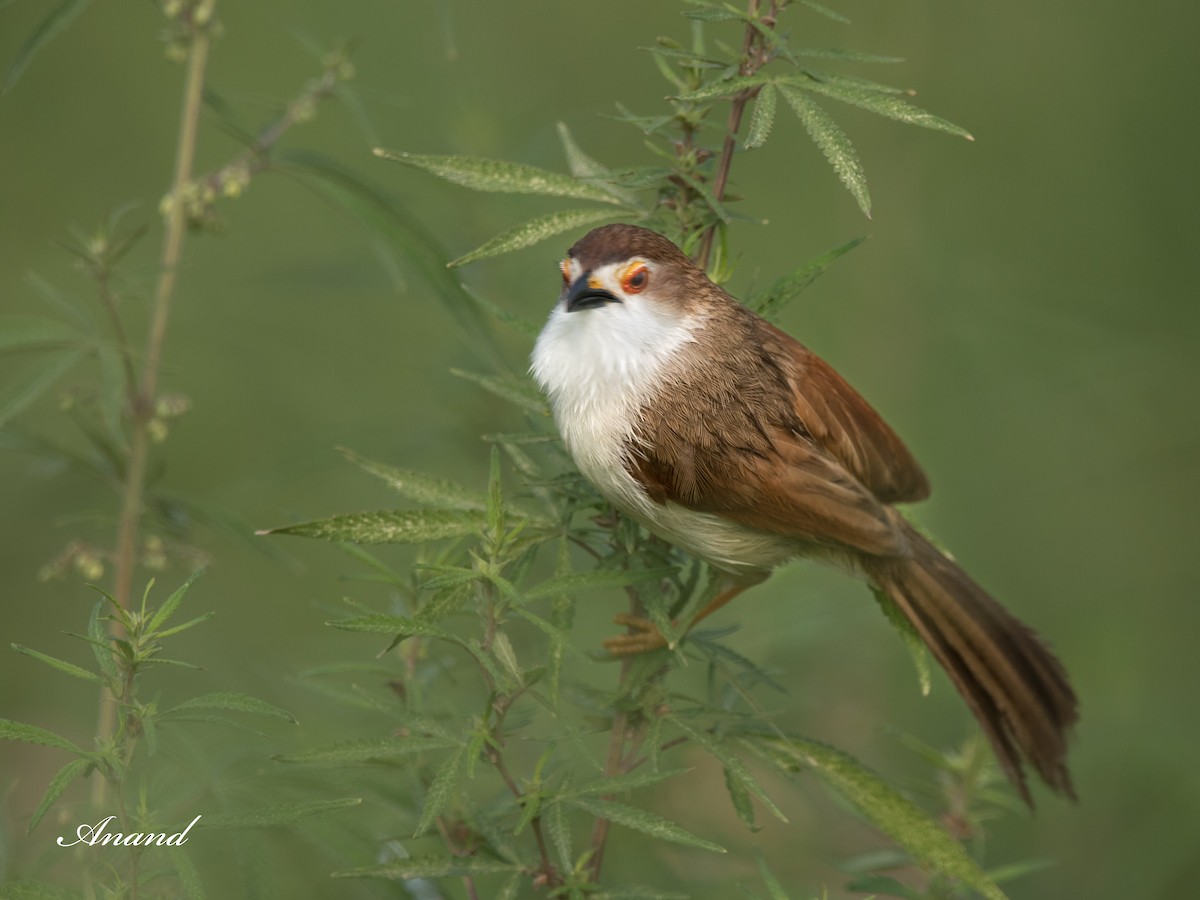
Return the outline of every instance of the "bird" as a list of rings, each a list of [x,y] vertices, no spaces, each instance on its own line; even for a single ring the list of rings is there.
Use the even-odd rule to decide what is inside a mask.
[[[891,427],[825,360],[730,296],[667,237],[637,225],[622,223],[598,227],[573,244],[561,264],[561,292],[531,354],[531,374],[547,396],[561,439],[582,474],[614,508],[671,543],[708,562],[721,573],[720,591],[691,622],[692,626],[793,558],[815,558],[847,569],[890,598],[946,672],[986,734],[1002,769],[1030,808],[1034,805],[1024,769],[1028,764],[1053,791],[1076,799],[1066,760],[1069,734],[1078,717],[1077,699],[1064,667],[1040,636],[1008,611],[896,509],[896,504],[924,500],[931,490],[923,470]],[[656,625],[624,614],[616,619],[631,631],[604,644],[618,656],[667,646]]]

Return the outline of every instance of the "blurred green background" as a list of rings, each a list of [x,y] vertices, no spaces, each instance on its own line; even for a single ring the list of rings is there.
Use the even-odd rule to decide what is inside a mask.
[[[842,2],[850,28],[796,9],[788,14],[800,42],[906,56],[900,68],[845,70],[919,88],[918,103],[974,132],[974,144],[829,106],[857,144],[871,183],[875,219],[865,221],[798,124],[783,113],[766,148],[734,162],[734,189],[770,226],[736,225],[730,243],[741,255],[731,289],[742,293],[862,233],[872,238],[825,275],[786,315],[784,326],[835,365],[891,421],[923,462],[936,488],[920,515],[980,581],[1051,640],[1072,673],[1083,707],[1072,758],[1080,805],[1041,794],[1037,816],[1004,819],[989,840],[989,861],[1050,857],[1058,865],[1010,886],[1013,897],[1180,897],[1200,878],[1194,827],[1200,808],[1196,577],[1188,564],[1197,536],[1197,244],[1194,7],[1104,8],[1077,0],[1047,5]],[[165,451],[164,484],[263,526],[392,503],[382,488],[344,462],[333,447],[481,485],[487,477],[482,433],[519,427],[519,416],[447,372],[489,365],[415,271],[398,291],[357,225],[284,177],[264,175],[238,200],[220,205],[225,233],[189,242],[165,355],[164,387],[192,398]],[[213,50],[209,83],[250,125],[268,121],[318,66],[296,38],[361,37],[355,83],[378,136],[335,102],[284,141],[324,152],[394,190],[454,257],[554,202],[471,193],[370,156],[370,146],[504,158],[564,170],[554,124],[564,120],[589,152],[611,165],[650,162],[638,132],[604,117],[618,100],[641,114],[657,113],[668,89],[639,45],[688,31],[675,3],[323,3],[219,3],[225,34]],[[183,71],[162,57],[157,14],[149,4],[98,4],[44,51],[0,104],[0,309],[44,312],[28,273],[84,296],[91,286],[55,243],[131,200],[152,230],[126,271],[150,293],[160,232],[155,208],[169,181]],[[863,588],[838,573],[795,564],[720,616],[743,626],[732,645],[779,670],[792,692],[781,715],[805,732],[848,750],[904,783],[914,766],[890,728],[945,747],[963,738],[968,716],[945,678],[922,700],[905,653]],[[294,559],[284,566],[241,541],[199,533],[214,564],[188,599],[193,611],[218,610],[215,620],[181,638],[176,654],[209,670],[163,677],[164,696],[244,689],[294,709],[303,725],[286,739],[310,746],[336,726],[286,676],[316,662],[370,657],[376,645],[325,628],[331,603],[344,594],[374,598],[338,578],[354,566],[328,545],[276,541]],[[87,741],[96,702],[91,690],[7,649],[12,641],[84,663],[86,651],[62,632],[82,629],[93,596],[73,577],[42,584],[37,571],[73,538],[110,541],[113,498],[93,482],[20,453],[0,454],[0,713]],[[878,842],[811,790],[786,796],[792,826],[745,835],[712,772],[675,806],[687,828],[743,850],[759,842],[779,875],[799,890],[844,883],[829,861]],[[556,264],[572,235],[463,272],[472,288],[504,308],[541,321],[557,293]],[[686,885],[700,897],[729,897],[754,864],[649,848],[656,883]],[[9,830],[22,826],[61,759],[51,751],[0,743],[0,781],[8,792]],[[0,10],[0,64],[6,65],[49,5],[28,0]],[[239,149],[209,121],[200,143],[199,170],[215,168]],[[23,431],[69,435],[51,401],[17,420]],[[599,598],[581,639],[595,645],[624,601]],[[22,847],[36,856],[49,852],[56,826],[49,821]],[[529,342],[506,333],[512,369],[522,370]]]

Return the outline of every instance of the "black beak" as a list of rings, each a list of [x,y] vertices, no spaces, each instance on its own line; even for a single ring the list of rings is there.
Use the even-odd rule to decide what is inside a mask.
[[[566,311],[570,312],[599,307],[607,303],[619,302],[618,298],[608,291],[597,288],[592,288],[589,284],[589,273],[584,273],[571,286],[566,297]]]

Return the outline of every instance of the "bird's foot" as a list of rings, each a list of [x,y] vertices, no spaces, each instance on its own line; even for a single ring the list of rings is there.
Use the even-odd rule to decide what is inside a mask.
[[[631,656],[649,652],[670,646],[656,624],[647,619],[623,613],[614,617],[614,622],[619,625],[624,625],[634,630],[629,633],[615,636],[602,642],[605,649],[615,656]]]

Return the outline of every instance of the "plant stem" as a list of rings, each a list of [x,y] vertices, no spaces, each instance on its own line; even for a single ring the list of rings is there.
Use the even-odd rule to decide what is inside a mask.
[[[187,222],[184,204],[178,201],[184,188],[191,180],[210,38],[206,28],[197,28],[191,41],[178,136],[172,194],[177,200],[169,209],[153,309],[153,316],[142,367],[140,387],[130,389],[128,400],[131,428],[130,453],[125,471],[114,563],[114,597],[121,607],[129,610],[137,547],[138,530],[143,502],[150,439],[149,424],[152,419],[162,352]],[[102,745],[112,737],[116,723],[116,702],[106,689],[101,689],[98,737]],[[98,778],[93,782],[93,800],[96,807],[103,807],[107,782]]]

